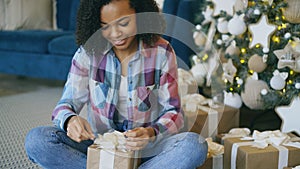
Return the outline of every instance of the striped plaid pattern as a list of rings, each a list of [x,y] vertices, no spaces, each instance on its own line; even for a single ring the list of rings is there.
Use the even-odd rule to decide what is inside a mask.
[[[128,96],[127,108],[128,118],[128,129],[143,126],[143,127],[152,126],[155,130],[157,134],[169,134],[176,133],[183,125],[183,117],[180,107],[180,99],[178,93],[176,56],[172,48],[168,42],[161,38],[153,47],[149,47],[141,41],[139,43],[139,49],[129,62],[127,72],[128,89],[125,89],[120,86],[121,76],[121,64],[115,55],[113,50],[109,50],[100,56],[89,56],[81,46],[73,56],[72,64],[66,84],[61,98],[54,110],[52,114],[52,119],[54,124],[64,130],[64,123],[67,118],[73,115],[78,115],[84,105],[87,104],[88,112],[88,120],[92,127],[94,133],[103,133],[110,129],[115,129],[116,115],[118,111],[116,107],[118,99],[119,90],[128,90]]]

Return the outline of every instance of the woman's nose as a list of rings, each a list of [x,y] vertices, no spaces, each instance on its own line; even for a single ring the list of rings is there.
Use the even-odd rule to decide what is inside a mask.
[[[118,26],[112,26],[110,36],[114,38],[120,37],[122,35],[122,31],[120,30]]]

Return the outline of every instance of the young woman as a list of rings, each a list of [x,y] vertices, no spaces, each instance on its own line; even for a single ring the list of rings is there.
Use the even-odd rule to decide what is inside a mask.
[[[168,42],[160,37],[159,33],[163,32],[163,22],[156,4],[154,0],[82,0],[78,11],[77,30],[77,41],[80,47],[74,56],[63,94],[52,114],[52,119],[55,126],[46,126],[34,128],[28,133],[25,143],[26,152],[31,160],[44,168],[86,168],[87,147],[92,144],[97,133],[104,133],[112,129],[123,132],[126,139],[126,148],[130,150],[140,150],[143,158],[139,168],[173,168],[188,169],[195,168],[204,163],[207,153],[207,144],[203,138],[197,134],[188,132],[178,133],[183,126],[183,117],[180,106],[180,99],[178,93],[176,55]],[[87,104],[88,112],[87,120],[78,115],[85,104]]]

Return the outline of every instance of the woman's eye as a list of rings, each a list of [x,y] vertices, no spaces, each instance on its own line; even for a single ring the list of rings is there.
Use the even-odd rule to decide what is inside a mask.
[[[120,26],[124,26],[122,27],[128,26],[129,22],[128,20],[127,22],[119,23]]]
[[[101,27],[101,30],[106,30],[110,27],[107,25],[105,25]]]

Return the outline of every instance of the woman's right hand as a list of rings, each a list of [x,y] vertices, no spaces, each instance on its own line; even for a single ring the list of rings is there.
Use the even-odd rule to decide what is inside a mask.
[[[87,120],[79,116],[72,116],[68,122],[67,127],[67,135],[73,140],[77,142],[80,142],[85,140],[89,140],[89,139],[93,140],[95,139],[95,135],[93,133],[90,125],[87,121]]]

